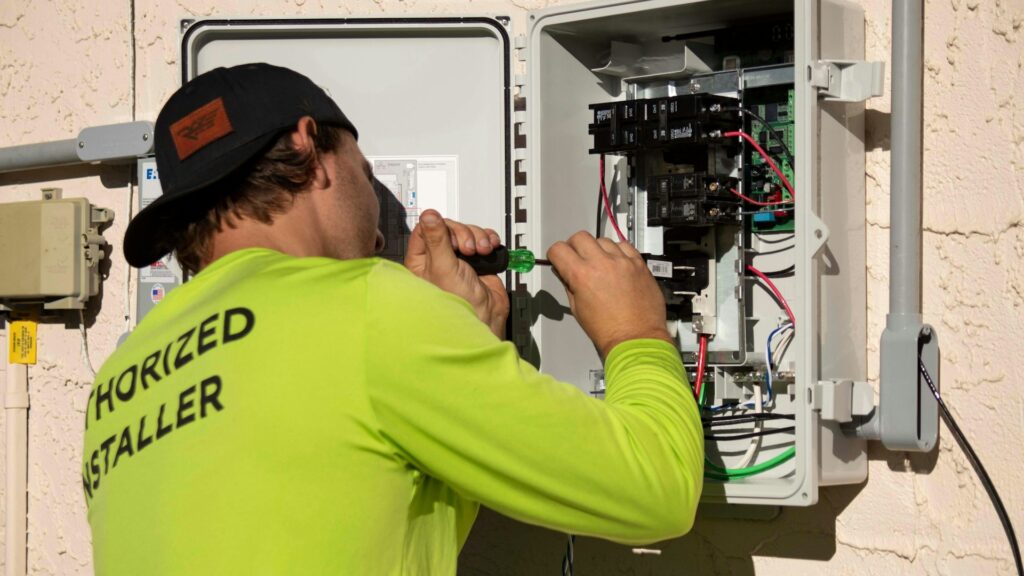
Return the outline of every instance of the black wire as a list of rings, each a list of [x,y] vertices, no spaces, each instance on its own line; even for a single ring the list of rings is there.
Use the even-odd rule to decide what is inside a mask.
[[[759,233],[755,232],[754,235],[756,236],[760,243],[769,244],[777,244],[790,241],[795,239],[795,234],[791,234],[786,236],[780,236],[770,237],[766,236],[763,232]]]
[[[600,186],[598,186],[598,193],[597,212],[595,230],[595,238],[600,238],[602,234],[603,206],[603,196],[600,189]]]
[[[722,435],[723,434],[706,434],[704,437],[705,440],[715,440],[719,441],[747,439],[775,434],[794,432],[796,427],[792,427],[775,428],[747,433]]]
[[[788,267],[780,270],[767,272],[761,272],[766,276],[770,278],[778,278],[787,277],[791,276],[795,274],[795,265],[791,265]]]
[[[723,421],[741,419],[751,417],[762,419],[784,419],[795,420],[794,414],[773,413],[751,413],[737,414],[721,415],[702,418],[702,421]],[[737,402],[729,405],[734,406],[740,404]]]
[[[735,109],[759,121],[765,129],[776,141],[787,155],[784,159],[791,168],[795,168],[793,161],[795,157],[782,137],[775,128],[770,125],[764,118],[751,110],[743,107],[736,107]]]
[[[569,535],[566,550],[562,562],[562,576],[574,576],[574,551],[575,535]]]
[[[1024,566],[1022,562],[1021,553],[1011,521],[1003,503],[990,477],[965,436],[955,421],[951,413],[941,397],[938,390],[929,374],[923,361],[919,359],[920,372],[934,396],[940,409],[940,415],[974,469],[990,498],[1002,524],[1010,545],[1018,576],[1024,576]]]
[[[702,423],[704,428],[750,423],[772,420],[794,420],[794,415],[767,413],[761,414],[746,414],[727,417],[707,419],[702,419]]]

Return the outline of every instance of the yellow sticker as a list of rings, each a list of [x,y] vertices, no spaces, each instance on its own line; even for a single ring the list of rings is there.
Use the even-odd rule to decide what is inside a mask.
[[[9,363],[35,365],[37,357],[37,322],[28,320],[10,321],[8,333],[9,347]]]

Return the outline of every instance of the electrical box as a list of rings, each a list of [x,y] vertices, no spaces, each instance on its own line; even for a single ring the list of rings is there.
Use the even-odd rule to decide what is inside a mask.
[[[360,145],[379,173],[383,223],[394,258],[421,210],[429,207],[502,232],[508,246],[544,253],[549,245],[582,229],[618,239],[600,192],[603,179],[615,225],[646,257],[666,297],[671,327],[693,382],[700,364],[705,399],[707,470],[705,502],[802,506],[816,503],[820,486],[861,482],[867,477],[866,445],[843,430],[860,406],[852,382],[866,380],[863,104],[844,99],[819,72],[833,62],[854,63],[864,55],[862,9],[842,0],[636,0],[570,4],[527,14],[527,30],[513,30],[508,18],[295,19],[185,21],[182,39],[183,82],[214,67],[262,61],[297,69],[324,87],[360,128]],[[555,377],[598,396],[605,386],[600,358],[570,313],[562,285],[549,268],[510,274],[505,279],[512,294],[511,333],[522,356]],[[443,182],[431,158],[445,158]]]
[[[85,198],[60,199],[60,189],[45,189],[44,200],[0,204],[0,310],[9,311],[16,308],[32,306],[47,310],[82,309],[90,298],[98,293],[100,285],[99,263],[102,259],[107,242],[100,232],[102,227],[113,220],[113,212],[94,206]]]
[[[173,254],[167,254],[155,262],[138,270],[136,278],[136,323],[140,322],[149,311],[166,297],[168,293],[182,283],[184,275]],[[137,171],[140,211],[163,194],[155,157],[147,157],[139,160],[137,164]]]

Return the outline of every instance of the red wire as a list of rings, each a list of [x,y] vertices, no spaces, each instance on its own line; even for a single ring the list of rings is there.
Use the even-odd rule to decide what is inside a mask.
[[[764,202],[758,201],[746,196],[739,192],[735,189],[730,189],[731,193],[745,201],[757,206],[775,206],[775,205],[791,203],[793,202],[793,200],[789,200],[774,202]]]
[[[622,232],[618,225],[617,220],[612,210],[608,194],[605,183],[605,154],[600,154],[600,190],[606,214],[618,237],[622,243],[629,244],[628,240]]]
[[[749,135],[741,130],[723,133],[723,137],[741,137],[749,143],[762,157],[780,179],[780,180],[791,195],[795,197],[793,187],[777,165],[763,148]]]
[[[698,343],[698,353],[696,369],[696,373],[694,387],[694,393],[699,402],[703,382],[703,378],[706,367],[706,360],[708,341],[708,334],[699,334]]]
[[[764,273],[750,265],[745,268],[766,284],[779,302],[784,308],[791,322],[795,327],[795,317],[788,303],[774,283]]]

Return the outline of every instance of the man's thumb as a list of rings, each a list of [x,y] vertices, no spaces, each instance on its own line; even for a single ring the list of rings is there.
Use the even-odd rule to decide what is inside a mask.
[[[443,220],[437,212],[433,210],[426,210],[420,217],[419,221],[422,226],[421,232],[426,243],[432,248],[439,244],[446,243],[450,246],[449,232]]]
[[[455,255],[451,245],[450,232],[440,214],[433,210],[428,210],[421,215],[419,220],[421,232],[427,251],[436,263],[454,263]]]

